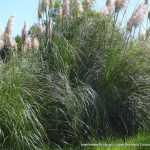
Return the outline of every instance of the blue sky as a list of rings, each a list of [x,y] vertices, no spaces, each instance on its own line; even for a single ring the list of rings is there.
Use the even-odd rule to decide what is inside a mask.
[[[14,15],[15,15],[15,23],[13,33],[14,35],[19,34],[20,34],[21,31],[25,20],[27,21],[28,26],[30,26],[35,22],[37,21],[37,11],[38,1],[40,0],[0,0],[0,24],[3,28],[6,26],[9,16]]]
[[[35,22],[37,22],[37,11],[38,1],[40,0],[1,0],[0,3],[0,24],[3,28],[6,26],[9,16],[14,15],[16,16],[15,24],[13,32],[14,35],[19,34],[20,34],[21,31],[23,26],[24,20],[26,20],[28,25],[29,26],[30,26]],[[129,7],[128,6],[127,16],[131,16],[132,13],[138,2],[142,2],[144,0],[130,0]],[[106,0],[97,0],[96,4],[95,5],[95,9],[97,9],[99,11],[101,7],[105,4]]]

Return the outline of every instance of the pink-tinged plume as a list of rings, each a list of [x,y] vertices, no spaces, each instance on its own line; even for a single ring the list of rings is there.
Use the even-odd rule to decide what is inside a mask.
[[[110,13],[108,9],[108,6],[106,5],[104,5],[101,10],[101,13],[105,16],[109,14]]]
[[[39,42],[37,38],[35,37],[32,42],[32,47],[34,50],[38,50],[39,48]]]
[[[6,34],[12,35],[12,32],[15,18],[14,16],[11,16],[8,21],[5,31]]]
[[[0,40],[0,50],[3,49],[4,45],[4,41],[2,40]]]
[[[132,26],[136,26],[142,23],[143,22],[146,15],[148,11],[148,2],[145,0],[145,3],[140,5],[136,10],[135,12],[131,18],[128,24],[128,25],[132,27]]]
[[[115,10],[118,11],[125,7],[126,7],[129,2],[129,0],[116,0],[115,3]]]
[[[96,0],[84,0],[83,2],[83,6],[84,10],[85,10],[91,6],[95,1]]]
[[[31,49],[31,44],[28,34],[28,28],[26,22],[24,22],[24,26],[22,32],[23,46],[23,51],[27,51],[27,50]]]
[[[12,49],[17,49],[17,45],[15,40],[12,35],[13,26],[15,17],[13,16],[11,16],[8,21],[5,31],[4,36],[4,41],[7,46],[8,47]]]
[[[64,0],[63,3],[63,17],[66,18],[69,16],[70,12],[70,1],[68,0]]]
[[[114,11],[115,9],[115,0],[107,0],[106,5],[103,6],[101,10],[101,12],[103,15],[107,15]]]
[[[3,32],[1,26],[0,27],[0,48],[1,50],[4,46],[4,37]]]

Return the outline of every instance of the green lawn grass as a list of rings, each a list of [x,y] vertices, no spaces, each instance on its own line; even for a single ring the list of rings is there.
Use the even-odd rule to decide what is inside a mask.
[[[141,133],[140,133],[136,135],[126,138],[122,139],[124,138],[118,138],[110,137],[103,139],[97,140],[99,139],[95,139],[88,143],[81,143],[84,144],[89,144],[90,146],[73,147],[67,147],[59,149],[55,149],[58,150],[149,150],[150,148],[149,146],[144,146],[145,143],[145,145],[150,144],[150,137],[149,133],[143,132]],[[99,146],[97,145],[101,145],[103,144],[110,144],[110,146]],[[42,149],[45,150],[50,150],[52,149],[46,148]],[[120,144],[121,146],[118,145]],[[143,147],[142,145],[143,143]],[[115,145],[117,146],[114,146]],[[124,145],[126,146],[123,146]]]
[[[150,144],[150,135],[147,133],[141,133],[139,134],[125,139],[117,138],[109,138],[102,140],[95,140],[92,142],[90,143],[94,144],[98,144],[96,145],[101,144],[99,145],[104,144],[111,144],[109,145],[113,144],[111,145],[113,146],[100,146],[86,147],[82,149],[89,150],[149,150],[150,148],[150,147],[146,146],[137,146],[139,145],[146,144],[144,145],[149,144]],[[117,146],[114,146],[112,145],[116,145]],[[118,145],[120,144],[121,146]],[[136,146],[133,145],[135,144]],[[124,145],[126,146],[123,146]]]

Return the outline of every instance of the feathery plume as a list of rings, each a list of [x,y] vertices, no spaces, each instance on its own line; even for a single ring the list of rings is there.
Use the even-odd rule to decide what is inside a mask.
[[[85,0],[84,2],[88,4],[89,5],[90,5],[94,2],[96,1],[94,0]]]
[[[7,46],[16,50],[17,48],[17,44],[15,40],[15,39],[10,37],[8,41]]]
[[[120,11],[123,7],[126,7],[129,2],[129,0],[116,0],[115,3],[115,9],[116,11]]]
[[[10,17],[7,24],[5,32],[7,34],[12,35],[13,26],[15,17],[14,16],[10,16]]]
[[[47,24],[47,35],[48,39],[51,39],[52,38],[52,34],[53,26],[52,18],[50,18]]]
[[[107,15],[111,13],[113,10],[114,12],[115,6],[115,0],[107,0],[106,5],[103,6],[101,10],[101,12],[103,15]]]
[[[45,27],[42,25],[40,25],[36,27],[36,31],[37,30],[34,36],[36,36],[39,40],[41,36],[44,32],[45,30]]]
[[[28,38],[27,46],[27,50],[30,51],[32,48],[32,44],[30,38]]]
[[[12,36],[12,33],[14,21],[15,17],[13,16],[12,15],[9,19],[5,30],[4,37],[5,44],[10,48],[17,49],[17,45],[15,40]]]
[[[45,23],[44,25],[43,23],[40,27],[41,33],[43,33],[46,29]]]
[[[25,20],[24,22],[24,26],[22,30],[22,37],[24,41],[28,39],[28,28]]]
[[[4,41],[0,39],[0,50],[3,49],[4,45]]]
[[[39,42],[37,38],[35,36],[32,42],[32,47],[34,50],[38,50],[39,48]]]
[[[108,9],[108,6],[106,5],[104,5],[101,10],[101,13],[105,16],[109,14],[110,13]]]
[[[69,0],[63,0],[63,16],[64,18],[68,18],[70,11],[69,13],[70,9],[70,4]]]
[[[76,0],[76,2],[77,12],[80,13],[83,11],[83,8],[81,0]]]
[[[135,26],[135,27],[144,21],[145,16],[148,11],[148,4],[147,0],[145,0],[145,3],[140,5],[139,6],[136,10],[135,12],[131,18],[128,23],[128,25],[132,27]]]
[[[3,31],[1,25],[0,27],[0,39],[1,39],[3,35]]]
[[[51,7],[52,7],[52,0],[39,0],[38,11],[38,18],[41,19],[46,11]]]
[[[1,26],[0,27],[0,48],[1,50],[4,46],[4,39],[3,32]]]
[[[28,28],[26,22],[24,22],[24,26],[22,32],[23,46],[23,50],[26,51],[30,49],[31,49],[31,44],[28,34]]]
[[[115,7],[115,0],[107,0],[106,5],[108,8],[109,12],[110,12],[114,11]]]
[[[41,7],[41,2],[39,0],[38,11],[38,18],[39,20],[42,19],[43,15],[43,11]]]
[[[83,8],[86,9],[92,5],[94,1],[95,3],[95,0],[94,0],[84,0],[83,4]]]
[[[147,38],[146,37],[144,33],[140,33],[139,38],[142,42],[143,41]]]
[[[49,7],[52,6],[52,2],[49,0],[41,0],[41,8],[43,12],[48,10]]]

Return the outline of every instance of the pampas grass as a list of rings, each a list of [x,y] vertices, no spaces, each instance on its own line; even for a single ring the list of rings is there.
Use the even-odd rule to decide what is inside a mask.
[[[37,38],[35,36],[32,42],[32,49],[37,50],[39,49],[39,42]]]
[[[68,18],[68,17],[70,13],[70,0],[64,0],[63,3],[63,14],[62,14],[64,18]]]
[[[106,6],[108,9],[104,10],[110,15],[104,16],[92,9],[92,1],[86,1],[91,3],[84,10],[80,17],[76,16],[78,11],[69,1],[64,1],[63,8],[65,15],[62,19],[57,19],[57,15],[53,14],[53,7],[48,5],[48,1],[45,1],[45,5],[41,11],[42,18],[40,18],[39,24],[34,25],[29,31],[25,22],[22,34],[22,41],[28,51],[28,45],[33,46],[28,53],[21,53],[16,57],[11,58],[7,63],[0,63],[0,97],[0,114],[2,114],[0,121],[0,148],[5,150],[10,149],[33,149],[42,150],[45,148],[52,148],[72,145],[76,147],[82,143],[88,142],[95,137],[99,138],[110,136],[124,138],[145,130],[149,131],[150,120],[149,116],[150,108],[149,102],[150,96],[150,88],[149,47],[147,41],[144,41],[139,38],[133,39],[127,39],[127,33],[118,26],[116,14],[117,15],[125,3],[120,3],[116,7],[113,1],[107,1]],[[139,8],[147,8],[147,3],[144,3]],[[46,26],[44,30],[39,30],[42,25]],[[29,35],[32,40],[32,45],[29,44]],[[143,14],[140,15],[145,16],[145,10],[142,10]],[[6,29],[7,33],[11,33],[11,30]],[[115,11],[115,7],[119,8],[118,12]],[[135,13],[134,16],[138,16],[139,14]],[[140,18],[140,23],[144,20]],[[13,26],[9,23],[7,24]]]
[[[17,49],[17,45],[14,38],[13,39],[12,33],[14,21],[15,17],[13,16],[11,16],[8,21],[4,34],[4,40],[7,47],[8,45],[8,48],[13,49]]]
[[[106,3],[107,4],[103,6],[101,10],[101,13],[104,15],[108,15],[110,13],[114,11],[115,7],[115,0],[107,0]]]
[[[26,22],[24,22],[24,26],[22,30],[22,34],[23,46],[23,50],[24,52],[31,49],[31,42],[28,35],[28,28]]]
[[[0,27],[0,48],[1,50],[4,46],[4,39],[3,32],[1,26]]]
[[[139,6],[136,10],[135,12],[128,23],[128,25],[132,27],[135,26],[135,27],[144,21],[144,19],[146,15],[147,12],[148,14],[148,3],[146,0],[145,3],[140,5]]]
[[[49,10],[50,7],[51,9],[52,5],[52,1],[50,0],[39,0],[38,11],[38,18],[41,19],[42,19],[45,12]]]
[[[115,3],[115,10],[118,11],[125,7],[126,7],[129,2],[129,0],[116,0]]]

